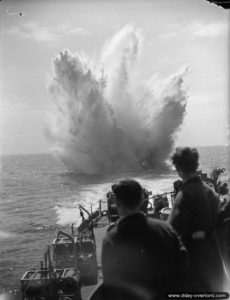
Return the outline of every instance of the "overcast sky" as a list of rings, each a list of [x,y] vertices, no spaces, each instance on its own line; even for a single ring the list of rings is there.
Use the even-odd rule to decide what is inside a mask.
[[[66,48],[73,52],[84,52],[97,58],[105,41],[127,24],[131,23],[134,27],[141,28],[145,38],[142,52],[141,69],[141,78],[146,79],[157,73],[161,78],[166,78],[184,66],[189,66],[190,71],[185,80],[189,96],[186,116],[178,138],[178,144],[191,146],[210,145],[222,145],[227,143],[228,111],[229,92],[228,88],[229,70],[228,54],[229,18],[228,11],[211,4],[204,0],[159,0],[145,1],[141,0],[131,1],[88,1],[52,0],[40,1],[4,0],[0,2],[1,16],[1,44],[0,97],[1,138],[0,145],[2,154],[32,153],[48,152],[49,145],[43,136],[42,124],[51,105],[51,99],[47,87],[47,74],[51,73],[52,67],[52,57]]]

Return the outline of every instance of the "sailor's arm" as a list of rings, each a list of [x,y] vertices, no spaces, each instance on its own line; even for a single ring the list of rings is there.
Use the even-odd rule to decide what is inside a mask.
[[[106,285],[111,286],[116,285],[116,279],[118,273],[119,275],[119,265],[117,261],[117,256],[118,254],[113,244],[113,241],[111,237],[107,234],[103,241],[102,252],[102,266],[103,280]]]
[[[107,237],[105,237],[103,241],[102,250],[102,268],[103,278],[104,282],[105,282],[109,275],[110,271],[111,253],[111,246],[109,242]]]
[[[170,274],[169,283],[169,291],[174,292],[182,292],[186,291],[186,288],[188,283],[190,267],[190,262],[188,253],[180,238],[173,228],[172,227],[172,232],[174,232],[174,238],[173,242],[174,246],[174,257],[173,262],[174,260],[174,265],[172,269],[172,273]]]
[[[189,210],[188,208],[186,199],[185,199],[182,191],[179,191],[175,199],[173,207],[170,215],[167,221],[173,228],[175,228],[179,235],[182,237],[188,233],[188,228]]]

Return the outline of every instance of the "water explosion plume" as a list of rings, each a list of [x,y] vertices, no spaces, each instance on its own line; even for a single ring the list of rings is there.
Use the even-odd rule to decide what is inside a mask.
[[[164,163],[172,149],[177,131],[182,123],[185,113],[187,96],[182,86],[186,69],[172,76],[163,82],[153,78],[145,82],[136,79],[137,60],[140,54],[141,34],[131,26],[127,25],[109,41],[105,45],[102,52],[100,63],[97,69],[93,66],[92,61],[84,55],[77,54],[73,55],[67,50],[60,53],[54,60],[53,78],[49,88],[55,107],[44,129],[45,135],[52,145],[52,149],[71,171],[90,174],[97,173],[110,173],[156,167]]]

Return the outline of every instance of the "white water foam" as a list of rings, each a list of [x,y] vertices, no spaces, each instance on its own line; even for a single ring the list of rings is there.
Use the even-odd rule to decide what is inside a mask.
[[[177,132],[183,122],[186,109],[187,96],[183,86],[183,78],[188,69],[185,68],[164,81],[157,80],[155,76],[150,80],[144,82],[142,78],[136,78],[137,61],[140,55],[142,36],[139,30],[135,30],[131,25],[127,25],[106,43],[103,48],[101,57],[97,68],[86,55],[72,54],[67,50],[61,52],[53,61],[54,68],[52,81],[49,88],[55,107],[44,128],[44,134],[51,144],[51,149],[66,165],[72,172],[89,174],[104,173],[111,173],[159,167],[164,163],[172,150]]]
[[[4,231],[0,231],[0,240],[5,239],[6,239],[12,236],[12,234],[8,232]]]

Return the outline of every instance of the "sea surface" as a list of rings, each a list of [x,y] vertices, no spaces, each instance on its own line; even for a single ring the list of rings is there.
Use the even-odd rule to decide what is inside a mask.
[[[0,283],[0,294],[5,291],[12,292],[20,287],[20,279],[24,272],[32,267],[39,266],[39,263],[48,244],[52,242],[59,230],[68,230],[68,227],[74,222],[76,227],[80,221],[78,205],[82,204],[89,209],[98,207],[98,200],[106,200],[106,194],[112,184],[122,178],[134,178],[140,181],[143,186],[151,191],[155,194],[165,191],[171,191],[173,182],[178,176],[174,170],[151,170],[140,172],[129,172],[120,174],[102,175],[76,175],[68,171],[64,164],[58,161],[50,154],[32,154],[28,155],[1,156],[0,189]],[[229,167],[229,147],[223,146],[217,146],[213,147],[198,147],[200,155],[200,169],[209,174],[213,168],[218,167],[227,169],[223,175],[223,180],[228,180],[230,172]]]

